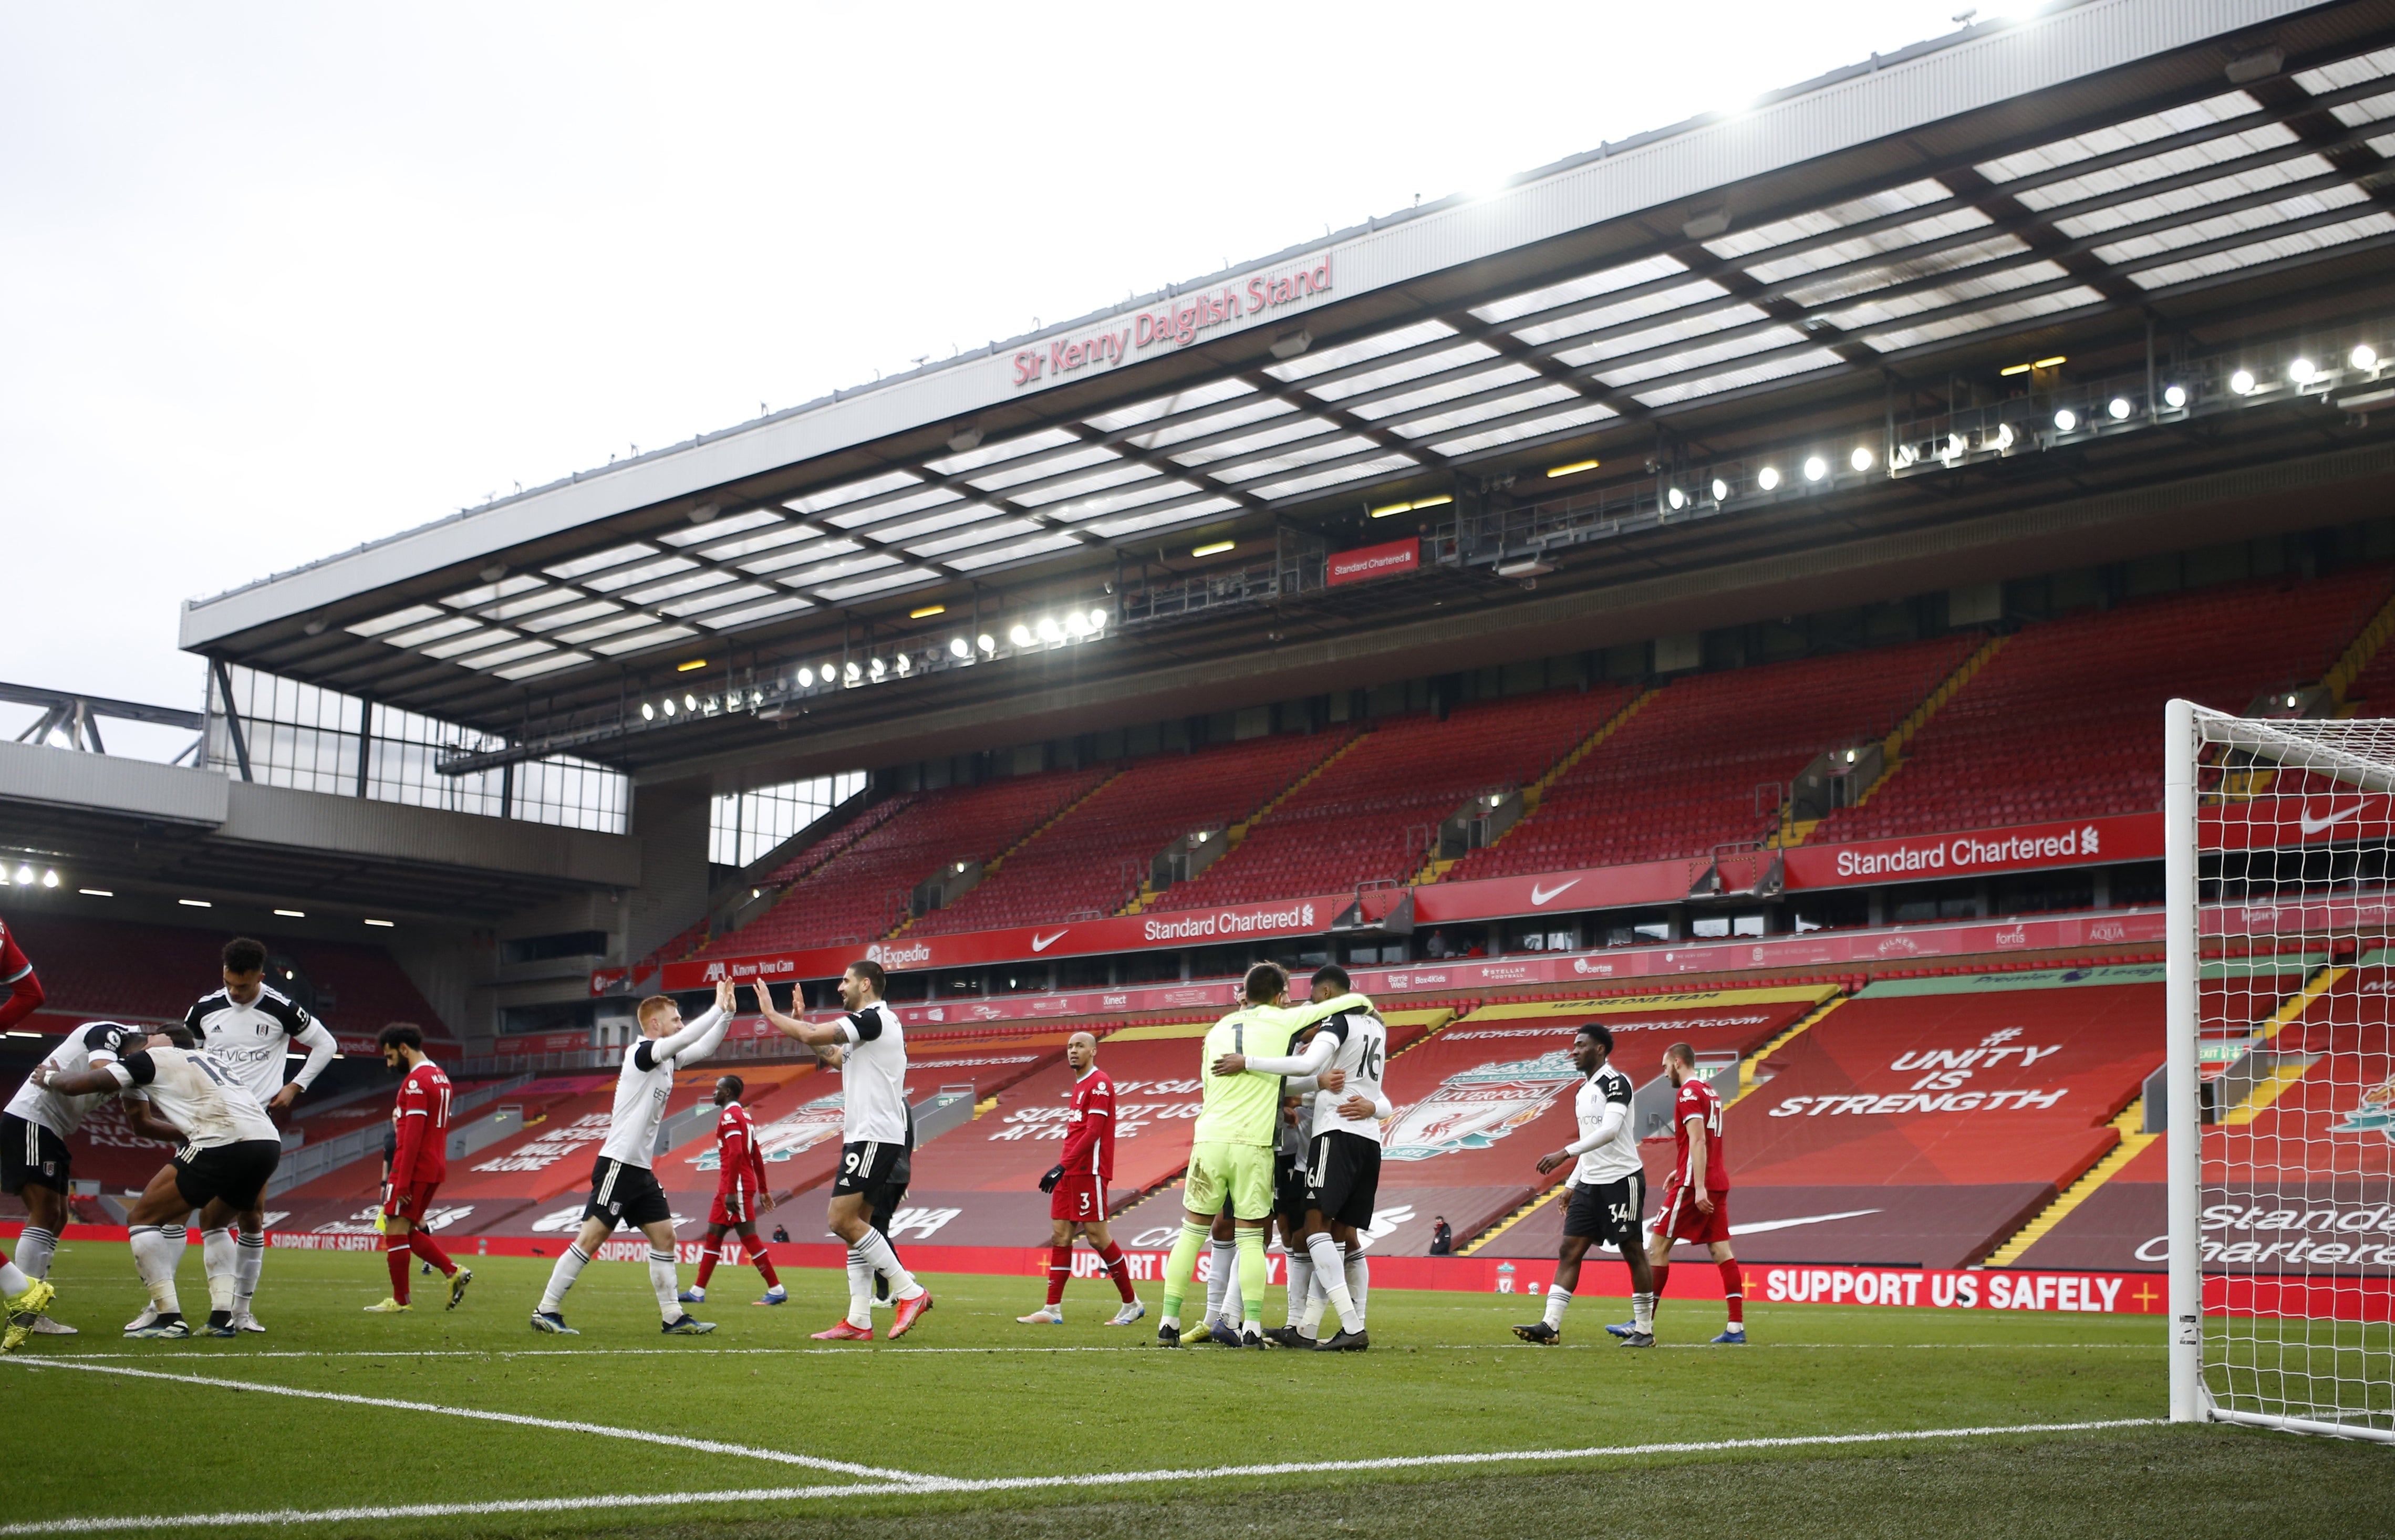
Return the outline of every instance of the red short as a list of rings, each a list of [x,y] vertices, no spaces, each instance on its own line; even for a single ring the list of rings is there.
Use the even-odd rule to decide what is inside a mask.
[[[1078,1174],[1064,1178],[1052,1191],[1051,1218],[1080,1222],[1103,1221],[1107,1217],[1103,1185],[1096,1176],[1090,1174]]]
[[[442,1184],[438,1182],[411,1183],[404,1189],[393,1189],[385,1203],[383,1212],[387,1215],[407,1218],[413,1224],[419,1223],[430,1211],[433,1198]]]
[[[1677,1241],[1701,1244],[1728,1242],[1731,1234],[1727,1210],[1727,1191],[1709,1191],[1714,1210],[1706,1214],[1676,1183],[1667,1187],[1653,1227],[1655,1233],[1669,1235]]]
[[[730,1191],[719,1191],[711,1201],[707,1222],[710,1226],[735,1227],[740,1224],[755,1221],[757,1206],[756,1195],[744,1189],[736,1189]]]

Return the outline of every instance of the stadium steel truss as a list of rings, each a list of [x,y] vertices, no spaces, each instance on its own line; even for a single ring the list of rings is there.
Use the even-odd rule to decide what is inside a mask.
[[[1131,667],[1169,628],[1175,658],[1203,657],[1208,620],[1303,603],[1325,593],[1325,552],[1415,536],[1432,581],[1381,599],[1400,618],[1460,586],[1497,604],[1573,551],[1581,585],[1819,542],[1826,510],[1845,532],[1910,529],[2028,486],[2147,484],[2200,448],[2226,467],[2287,455],[2291,435],[2364,443],[2373,405],[2394,404],[2395,96],[2395,6],[2084,2],[2021,22],[1992,22],[1519,178],[1497,191],[1432,204],[1073,322],[529,493],[188,608],[183,644],[210,656],[464,723],[490,736],[443,765],[457,773],[560,751],[632,766],[725,748],[741,719],[872,709],[861,697],[1039,654],[1089,652],[1078,667]]]

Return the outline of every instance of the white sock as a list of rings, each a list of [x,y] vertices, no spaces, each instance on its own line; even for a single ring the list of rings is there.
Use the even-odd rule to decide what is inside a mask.
[[[558,1313],[566,1295],[589,1259],[589,1255],[582,1251],[577,1244],[571,1244],[558,1258],[537,1309],[544,1313]]]
[[[33,1280],[12,1261],[0,1260],[0,1296],[12,1296],[24,1293]]]
[[[1237,1330],[1241,1326],[1245,1303],[1239,1275],[1237,1257],[1237,1245],[1236,1242],[1228,1249],[1231,1260],[1224,1270],[1227,1275],[1224,1280],[1222,1296],[1221,1320]]]
[[[232,1311],[236,1284],[237,1247],[231,1231],[204,1231],[202,1253],[205,1277],[208,1290],[212,1310]]]
[[[888,1239],[879,1231],[869,1230],[858,1249],[870,1268],[889,1279],[891,1296],[893,1301],[910,1299],[925,1292],[899,1260]]]
[[[1559,1285],[1552,1285],[1548,1291],[1543,1320],[1551,1329],[1560,1330],[1565,1313],[1572,1299],[1572,1294]]]
[[[29,1277],[36,1279],[46,1278],[57,1245],[57,1234],[46,1230],[28,1225],[21,1231],[14,1265],[20,1268]]]
[[[238,1313],[248,1313],[257,1289],[266,1249],[265,1234],[262,1228],[257,1232],[235,1231],[237,1252],[234,1263],[235,1302],[232,1308]]]
[[[132,1227],[129,1237],[138,1272],[148,1290],[152,1307],[160,1317],[180,1314],[175,1282],[175,1268],[185,1246],[180,1239],[168,1240],[168,1231],[163,1227]]]
[[[1360,1319],[1368,1315],[1367,1300],[1370,1283],[1369,1259],[1359,1244],[1348,1249],[1345,1265],[1346,1285]]]
[[[678,1281],[674,1257],[670,1250],[661,1251],[653,1246],[647,1255],[650,1280],[660,1308],[662,1320],[669,1323],[683,1313],[678,1300]]]
[[[1657,1296],[1651,1293],[1635,1293],[1632,1296],[1634,1330],[1640,1333],[1651,1333]]]
[[[1312,1274],[1307,1305],[1300,1329],[1303,1335],[1311,1337],[1318,1337],[1321,1322],[1328,1307],[1327,1280],[1319,1269],[1313,1269],[1308,1261]]]
[[[1211,1242],[1205,1321],[1210,1325],[1224,1315],[1226,1292],[1237,1277],[1236,1242]]]
[[[1300,1325],[1312,1293],[1313,1269],[1309,1249],[1301,1247],[1288,1253],[1286,1259],[1288,1312],[1286,1325],[1293,1327]]]
[[[870,1329],[874,1270],[860,1245],[852,1245],[849,1250],[847,1266],[850,1297],[850,1308],[847,1319],[849,1324],[859,1329]]]
[[[1308,1237],[1307,1243],[1317,1275],[1325,1281],[1325,1289],[1330,1305],[1338,1313],[1342,1330],[1352,1333],[1363,1330],[1363,1323],[1346,1285],[1337,1244],[1328,1232],[1318,1231]]]

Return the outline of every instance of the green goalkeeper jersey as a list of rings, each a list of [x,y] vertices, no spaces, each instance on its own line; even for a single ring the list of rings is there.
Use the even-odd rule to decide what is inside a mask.
[[[1219,1021],[1204,1038],[1200,1066],[1203,1109],[1193,1132],[1193,1141],[1274,1147],[1280,1125],[1281,1076],[1248,1072],[1230,1076],[1214,1075],[1211,1066],[1222,1055],[1233,1053],[1267,1058],[1288,1057],[1293,1038],[1307,1027],[1340,1011],[1367,1007],[1370,1002],[1360,994],[1350,994],[1329,1001],[1285,1007],[1250,1004]]]

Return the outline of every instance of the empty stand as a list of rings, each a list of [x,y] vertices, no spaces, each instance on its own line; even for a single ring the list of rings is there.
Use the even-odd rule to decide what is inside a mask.
[[[1529,785],[1614,715],[1631,697],[1627,686],[1608,684],[1583,691],[1558,691],[1459,705],[1443,721],[1427,712],[1380,719],[1367,738],[1250,828],[1242,843],[1201,875],[1162,894],[1155,907],[1175,909],[1340,891],[1366,883],[1402,882],[1422,863],[1429,833],[1476,791]]]
[[[880,937],[908,918],[911,891],[947,862],[993,860],[1103,781],[1109,770],[1089,768],[1052,771],[920,794],[808,870],[764,915],[739,930],[718,936],[699,954],[703,956],[734,955],[826,945]],[[813,851],[793,859],[802,868]]]
[[[52,1018],[118,1019],[142,1022],[181,1020],[192,1003],[221,985],[220,949],[235,933],[103,919],[71,918],[35,912],[9,917],[48,995],[44,1014]],[[317,994],[326,1025],[344,1038],[371,1040],[384,1025],[397,1020],[417,1023],[430,1038],[452,1040],[453,1034],[402,968],[384,951],[374,945],[258,935],[273,958],[287,959]],[[268,983],[285,985],[271,963]]]
[[[1199,829],[1224,829],[1245,819],[1348,742],[1352,729],[1308,735],[1270,735],[1182,755],[1159,755],[1140,759],[1012,855],[999,869],[946,908],[923,916],[911,930],[929,933],[1017,927],[1113,914],[1135,896],[1155,855],[1172,841]]]
[[[2163,707],[2174,696],[2239,714],[2264,690],[2315,679],[2387,597],[2391,573],[2380,566],[2312,581],[2247,582],[2133,602],[2109,612],[2084,612],[2024,628],[1912,739],[1900,768],[1859,807],[1836,811],[1811,837],[1819,843],[2155,810],[2161,804]]]
[[[1469,855],[1447,875],[1456,880],[1705,855],[1717,844],[1755,839],[1768,824],[1788,784],[1822,751],[1884,735],[1968,656],[1983,638],[1970,634],[1866,652],[1721,671],[1680,678],[1663,689],[1591,753],[1547,788],[1535,813],[1496,844]],[[1757,792],[1766,784],[1781,788],[1779,797]]]

